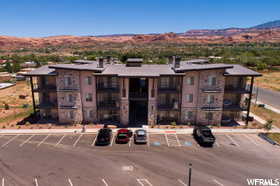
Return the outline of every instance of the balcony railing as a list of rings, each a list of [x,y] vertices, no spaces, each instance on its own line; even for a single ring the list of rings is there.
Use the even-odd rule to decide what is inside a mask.
[[[158,106],[158,110],[178,110],[179,108],[178,102],[174,102],[176,103],[159,103]]]
[[[201,107],[202,110],[207,111],[221,111],[222,109],[222,108],[218,106],[211,105],[209,106],[205,106]]]
[[[206,93],[212,93],[221,92],[222,90],[222,88],[221,87],[217,87],[213,86],[214,87],[209,86],[211,87],[203,87],[201,90]]]
[[[119,91],[119,87],[117,84],[116,86],[114,85],[115,86],[110,85],[106,85],[106,86],[103,84],[97,84],[97,91]]]
[[[248,107],[245,105],[234,104],[230,105],[225,105],[223,106],[223,110],[232,111],[246,111]]]
[[[40,109],[55,108],[57,107],[57,103],[56,102],[44,101],[40,103],[36,106],[36,107]]]
[[[129,92],[129,98],[132,99],[147,99],[148,97],[148,93],[140,92]]]
[[[114,100],[110,101],[102,101],[98,102],[97,106],[99,107],[97,108],[104,109],[118,109],[119,107],[120,106],[118,101],[113,101]]]
[[[46,91],[56,91],[56,85],[47,85],[41,86],[43,85],[40,86],[36,85],[33,87],[33,91],[35,92]]]
[[[169,87],[159,87],[158,90],[161,94],[161,92],[164,93],[170,93],[179,92],[179,89],[177,87],[171,86]]]
[[[157,119],[157,123],[160,124],[171,124],[171,122],[176,122],[177,124],[178,119],[174,117],[161,117]]]
[[[225,92],[230,93],[238,93],[243,94],[250,93],[250,89],[245,87],[239,87],[229,86],[225,86]]]
[[[71,91],[77,91],[80,89],[77,87],[59,87],[58,91],[66,91],[64,92]]]

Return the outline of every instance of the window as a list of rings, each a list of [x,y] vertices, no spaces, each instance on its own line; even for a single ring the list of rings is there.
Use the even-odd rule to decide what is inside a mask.
[[[207,95],[207,104],[213,104],[214,103],[214,99],[215,99],[214,95]]]
[[[169,78],[167,77],[162,77],[160,83],[160,87],[163,88],[168,88],[169,86]]]
[[[187,80],[187,85],[194,85],[194,77],[187,77],[186,82]]]
[[[191,111],[187,111],[185,114],[185,119],[187,120],[191,120],[193,117],[193,112]]]
[[[68,117],[71,119],[74,119],[74,112],[73,111],[69,111],[68,113]]]
[[[117,82],[117,77],[112,77],[111,80],[111,85],[113,88],[117,88],[118,83]]]
[[[208,85],[211,86],[215,86],[217,82],[216,83],[217,80],[215,76],[208,76]]]
[[[69,76],[67,76],[64,78],[64,82],[65,86],[71,86],[72,84],[72,78]]]
[[[88,110],[87,115],[88,118],[93,118],[93,110]]]
[[[74,101],[73,96],[74,95],[70,94],[68,96],[68,102],[72,103]]]
[[[213,120],[213,113],[210,112],[206,113],[205,118],[205,119],[209,120]]]
[[[86,84],[88,85],[92,85],[92,77],[88,76],[87,78],[86,76]]]
[[[193,94],[188,94],[186,95],[187,97],[187,101],[188,103],[192,103],[193,101]]]
[[[91,102],[92,100],[92,93],[87,93],[86,96],[86,100],[87,102]]]

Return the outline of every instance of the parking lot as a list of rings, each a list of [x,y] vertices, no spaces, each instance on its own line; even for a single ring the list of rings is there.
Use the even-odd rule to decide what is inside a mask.
[[[246,185],[246,178],[257,177],[266,178],[280,178],[279,170],[280,164],[279,158],[280,148],[272,145],[261,139],[255,134],[215,134],[217,140],[213,148],[205,148],[199,146],[190,134],[178,134],[174,133],[158,134],[148,134],[148,143],[143,145],[134,144],[133,140],[126,144],[117,144],[114,142],[115,134],[109,146],[95,146],[97,133],[86,134],[78,134],[46,134],[42,135],[30,134],[0,135],[0,177],[2,186],[19,185],[36,185],[81,186],[85,185],[116,186],[120,185],[137,186],[175,185],[182,186],[187,185],[187,163],[193,163],[193,175],[192,179],[193,185]]]

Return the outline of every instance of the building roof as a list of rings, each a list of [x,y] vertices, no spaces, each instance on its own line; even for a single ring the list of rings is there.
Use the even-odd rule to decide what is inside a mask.
[[[262,76],[261,74],[248,68],[242,66],[237,64],[234,64],[233,67],[234,68],[228,69],[227,68],[224,75],[227,76]]]
[[[175,75],[175,72],[171,69],[169,65],[152,64],[148,65],[149,64],[144,64],[139,67],[128,67],[124,64],[112,64],[114,65],[110,65],[107,67],[105,69],[101,74],[104,75],[116,75],[121,76],[140,77],[157,77],[161,75]]]
[[[74,60],[73,63],[80,64],[87,64],[96,63],[96,61],[90,60]]]
[[[97,62],[93,62],[89,64],[64,64],[50,65],[49,68],[60,69],[64,69],[77,70],[94,71],[101,71],[105,68],[98,68],[98,64]]]
[[[190,63],[187,61],[181,63],[180,67],[175,69],[176,72],[189,71],[207,70],[218,69],[222,69],[233,68],[233,65],[223,64],[196,64]]]
[[[33,76],[48,75],[56,75],[55,69],[48,68],[50,67],[47,65],[43,66],[42,66],[32,71],[28,72],[23,75],[28,76]]]

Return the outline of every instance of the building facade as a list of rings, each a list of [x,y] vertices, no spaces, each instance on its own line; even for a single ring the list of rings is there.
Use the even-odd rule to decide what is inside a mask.
[[[242,119],[242,116],[248,122],[254,77],[262,75],[240,65],[216,64],[211,64],[204,60],[180,61],[180,57],[171,57],[168,64],[142,64],[142,59],[134,58],[127,60],[126,64],[119,64],[111,62],[109,57],[107,60],[99,57],[98,61],[78,61],[74,64],[60,64],[40,67],[26,75],[30,76],[34,107],[42,119],[58,121],[60,123],[107,123],[116,124],[120,126],[140,126],[144,124],[169,124],[172,122],[179,124],[190,124],[221,125],[221,123],[231,123]]]

